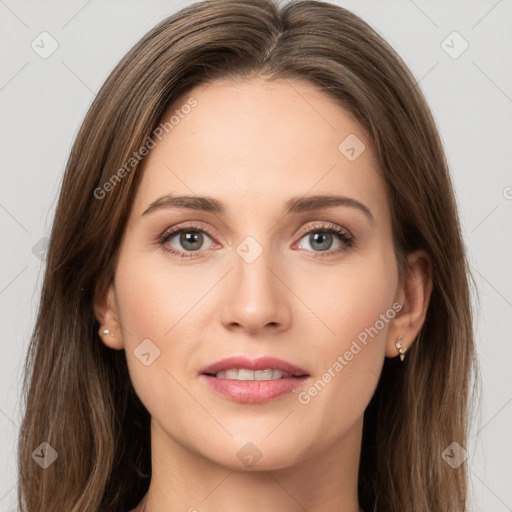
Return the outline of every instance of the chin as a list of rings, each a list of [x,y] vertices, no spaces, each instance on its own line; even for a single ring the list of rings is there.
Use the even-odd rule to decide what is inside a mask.
[[[212,444],[202,451],[204,456],[216,464],[234,471],[270,471],[284,469],[297,464],[302,458],[297,451],[297,443],[292,443],[288,446],[284,445],[279,438],[273,439],[271,443],[268,439],[264,440],[264,436],[261,436],[251,441],[246,438],[242,441],[235,441],[223,444],[216,444],[212,453]]]

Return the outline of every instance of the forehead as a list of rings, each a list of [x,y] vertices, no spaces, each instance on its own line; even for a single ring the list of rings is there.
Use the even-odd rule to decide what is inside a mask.
[[[353,117],[313,85],[303,81],[282,79],[270,82],[262,78],[238,81],[223,80],[197,86],[181,96],[162,116],[160,135],[152,137],[156,143],[144,160],[138,172],[143,172],[133,208],[141,213],[155,197],[169,193],[212,196],[225,203],[228,215],[252,208],[258,212],[263,204],[267,209],[280,208],[289,197],[296,196],[339,193],[371,205],[375,216],[387,216],[387,200],[385,186],[368,137]]]

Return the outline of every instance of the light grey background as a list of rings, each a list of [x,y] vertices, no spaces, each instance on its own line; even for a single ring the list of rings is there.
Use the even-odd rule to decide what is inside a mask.
[[[446,150],[453,177],[467,249],[480,294],[480,308],[475,320],[482,381],[481,402],[470,444],[466,448],[472,476],[472,510],[493,512],[512,511],[512,443],[511,439],[512,397],[511,374],[512,278],[512,0],[458,1],[401,0],[397,1],[355,0],[338,2],[363,17],[389,41],[412,69],[433,110]],[[162,19],[191,1],[121,1],[79,0],[41,1],[0,0],[2,61],[0,82],[2,155],[0,201],[1,242],[0,289],[1,352],[0,369],[0,511],[16,511],[16,439],[21,416],[19,397],[22,365],[35,316],[42,277],[41,240],[48,236],[63,171],[74,138],[89,104],[112,68],[136,41]],[[58,44],[57,50],[45,60],[32,49],[31,43],[42,45],[40,34],[46,30]],[[464,41],[451,33],[456,30],[470,46],[459,57],[453,58],[464,46]],[[45,39],[44,47],[48,50],[51,40]]]

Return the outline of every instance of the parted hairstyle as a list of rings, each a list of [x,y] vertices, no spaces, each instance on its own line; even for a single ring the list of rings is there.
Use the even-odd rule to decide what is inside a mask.
[[[404,276],[407,253],[423,248],[431,258],[433,288],[425,322],[403,363],[387,357],[375,393],[365,411],[358,484],[359,503],[366,511],[393,512],[463,512],[468,502],[468,464],[453,468],[443,460],[442,451],[454,441],[465,447],[468,436],[477,370],[470,296],[473,281],[467,261],[449,169],[433,116],[413,75],[395,51],[368,23],[344,8],[321,1],[207,0],[189,5],[159,23],[125,55],[106,80],[84,118],[68,159],[53,222],[38,312],[26,360],[23,387],[23,416],[18,445],[18,507],[25,512],[124,512],[136,506],[149,487],[151,472],[149,414],[135,393],[128,373],[125,352],[108,349],[99,338],[93,303],[99,285],[112,281],[121,239],[134,196],[140,162],[132,166],[100,199],[98,192],[143,147],[169,105],[194,86],[225,78],[299,79],[314,85],[356,118],[368,136],[386,184],[392,218],[394,247],[400,276]],[[33,461],[32,452],[44,441],[57,451],[58,459],[45,470]]]

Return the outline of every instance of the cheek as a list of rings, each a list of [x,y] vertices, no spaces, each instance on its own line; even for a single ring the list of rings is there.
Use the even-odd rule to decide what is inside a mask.
[[[157,253],[147,255],[135,250],[131,252],[127,249],[118,264],[116,275],[116,287],[119,304],[119,313],[126,332],[125,341],[130,345],[139,342],[144,338],[152,336],[161,342],[173,336],[174,332],[180,328],[182,321],[187,322],[189,317],[188,313],[193,311],[209,287],[208,272],[201,269],[181,268],[175,263],[169,263]]]
[[[193,329],[201,313],[200,301],[210,285],[202,272],[184,272],[177,268],[171,272],[168,265],[153,258],[142,257],[135,251],[126,250],[119,261],[116,273],[116,287],[119,318],[122,324],[123,337],[131,379],[139,397],[150,411],[158,404],[153,403],[158,396],[166,396],[174,383],[171,376],[176,373],[176,368],[184,369],[184,365],[189,359],[188,355],[193,349],[193,340],[201,339]]]
[[[384,339],[389,325],[389,320],[393,318],[395,312],[392,306],[397,287],[398,277],[393,251],[385,250],[350,258],[338,265],[328,267],[312,266],[293,276],[294,280],[292,286],[297,295],[302,299],[310,311],[316,318],[316,335],[315,347],[322,346],[322,352],[335,352],[349,347],[352,340],[358,338],[364,342],[364,333],[377,323],[378,334],[372,329],[372,339]],[[315,322],[311,315],[307,315],[310,331]],[[385,315],[384,322],[381,315]],[[304,275],[309,276],[305,280]]]
[[[296,397],[298,402],[311,412],[308,418],[320,428],[327,428],[321,421],[327,421],[324,411],[339,421],[331,423],[333,437],[342,425],[348,426],[362,414],[375,390],[384,359],[386,342],[391,321],[397,315],[393,305],[398,276],[393,253],[389,252],[351,262],[331,269],[327,275],[324,268],[317,273],[309,271],[309,282],[323,284],[319,286],[306,288],[297,281],[295,286],[301,288],[297,294],[302,297],[319,320],[309,320],[309,327],[303,324],[303,332],[314,332],[314,350],[309,350],[312,365],[317,371],[314,382]],[[316,328],[311,329],[314,323]]]

